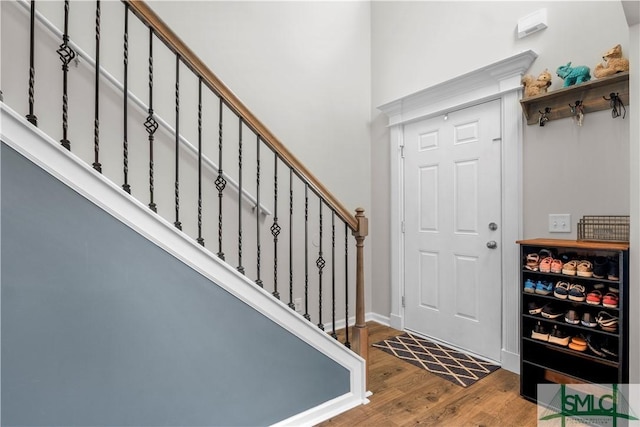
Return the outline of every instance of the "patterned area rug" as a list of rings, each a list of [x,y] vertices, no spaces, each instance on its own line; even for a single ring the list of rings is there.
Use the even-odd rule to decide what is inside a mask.
[[[429,340],[406,333],[405,334],[373,344],[373,346],[378,348],[401,359],[451,381],[464,387],[469,386],[498,369],[500,367],[492,363],[478,359],[469,355]]]

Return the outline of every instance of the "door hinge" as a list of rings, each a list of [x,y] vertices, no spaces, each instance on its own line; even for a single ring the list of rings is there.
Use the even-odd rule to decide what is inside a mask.
[[[405,221],[401,221],[401,233],[404,234],[405,232]]]
[[[401,304],[404,309],[406,307],[405,300],[405,296],[402,296],[401,299]]]
[[[405,158],[404,150],[405,146],[403,145],[400,146],[401,158]]]

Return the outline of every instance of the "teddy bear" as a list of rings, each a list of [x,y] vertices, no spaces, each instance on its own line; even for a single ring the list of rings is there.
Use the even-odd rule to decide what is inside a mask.
[[[530,74],[524,75],[521,82],[524,87],[524,97],[528,97],[546,93],[548,88],[552,83],[551,81],[552,77],[549,71],[546,69],[536,78]]]
[[[594,77],[599,78],[606,77],[617,73],[629,70],[629,63],[628,59],[622,57],[622,49],[620,44],[618,44],[603,55],[603,61],[595,66],[594,73]]]
[[[556,71],[557,75],[563,79],[564,81],[563,87],[567,87],[573,85],[578,84],[589,81],[591,77],[589,67],[585,66],[579,66],[571,67],[571,61],[565,65],[559,66]]]

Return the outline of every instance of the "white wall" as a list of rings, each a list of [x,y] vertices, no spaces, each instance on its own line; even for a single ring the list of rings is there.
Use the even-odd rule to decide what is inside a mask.
[[[370,60],[369,2],[313,2],[151,1],[150,5],[160,16],[267,127],[351,210],[361,206],[368,210],[370,165],[369,156]]]
[[[620,2],[372,2],[372,102],[375,107],[494,62],[524,50],[533,49],[539,56],[529,72],[536,75],[547,67],[554,75],[552,90],[561,87],[563,82],[555,74],[556,67],[569,61],[594,67],[604,51],[620,42],[625,52],[629,47],[629,32]],[[580,129],[568,119],[549,123],[547,127],[525,126],[523,170],[524,237],[545,237],[548,213],[572,213],[573,223],[584,214],[628,214],[629,168],[627,157],[629,152],[629,117],[631,110],[628,106],[626,120],[612,120],[607,112],[590,114],[585,119],[585,125]],[[387,176],[375,176],[377,182],[388,182],[388,134],[384,129],[387,118],[374,108],[372,122],[372,170],[384,172]],[[375,260],[390,259],[387,242],[377,242],[374,261],[377,271],[372,303],[373,311],[384,313],[389,311],[388,289],[389,275],[388,266]],[[541,8],[548,8],[548,28],[523,39],[517,39],[516,29],[518,19]],[[371,209],[378,215],[383,212],[388,215],[389,192],[374,192]],[[388,238],[388,225],[377,222],[371,232],[380,238]],[[607,31],[589,31],[604,25]],[[575,233],[555,237],[575,238]],[[597,173],[587,171],[596,167]]]

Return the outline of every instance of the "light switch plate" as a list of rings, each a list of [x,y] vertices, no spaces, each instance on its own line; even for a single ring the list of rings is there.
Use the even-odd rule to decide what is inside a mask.
[[[549,232],[556,233],[571,233],[571,214],[549,214]]]

